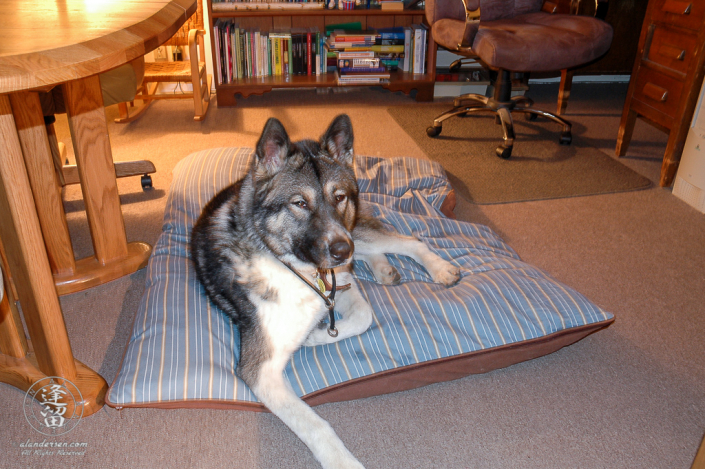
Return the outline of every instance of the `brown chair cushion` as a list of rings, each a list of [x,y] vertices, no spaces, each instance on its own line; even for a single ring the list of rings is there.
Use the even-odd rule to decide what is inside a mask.
[[[472,45],[472,51],[488,66],[495,69],[503,69],[520,72],[549,71],[571,68],[593,61],[606,53],[610,46],[613,34],[612,27],[603,21],[590,17],[536,12],[517,16],[513,18],[482,22]],[[442,19],[432,25],[432,34],[437,43],[453,51],[461,40],[465,27],[464,21],[449,19]]]

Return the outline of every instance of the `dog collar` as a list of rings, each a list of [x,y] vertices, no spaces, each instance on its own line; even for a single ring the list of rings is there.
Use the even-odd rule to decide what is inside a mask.
[[[335,274],[333,269],[317,269],[313,279],[317,280],[315,285],[308,280],[288,263],[284,262],[282,263],[290,270],[323,299],[325,304],[329,311],[329,324],[327,330],[328,334],[334,338],[338,336],[338,331],[335,327],[334,306],[335,308],[335,295],[336,291],[344,291],[352,287],[350,284],[339,286],[336,285],[336,281]],[[328,271],[331,276],[331,283],[328,282],[327,277]]]

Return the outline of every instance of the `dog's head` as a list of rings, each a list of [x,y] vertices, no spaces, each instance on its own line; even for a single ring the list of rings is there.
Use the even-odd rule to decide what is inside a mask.
[[[307,140],[292,142],[280,121],[272,117],[267,121],[256,147],[256,159],[251,170],[254,192],[254,204],[253,221],[263,241],[272,252],[283,260],[290,261],[298,260],[322,268],[332,268],[350,263],[354,247],[351,233],[355,225],[358,201],[358,188],[353,168],[353,133],[349,117],[343,114],[335,118],[319,141]]]

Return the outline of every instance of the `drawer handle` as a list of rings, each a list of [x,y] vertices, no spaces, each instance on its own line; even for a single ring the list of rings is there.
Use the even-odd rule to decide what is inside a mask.
[[[662,10],[669,13],[684,15],[689,15],[691,11],[692,3],[674,0],[666,0],[663,5]]]
[[[686,54],[685,50],[681,50],[678,48],[667,45],[662,45],[659,49],[659,54],[666,57],[672,58],[676,60],[683,61],[685,58],[685,54]]]
[[[667,90],[654,84],[649,82],[644,86],[643,91],[644,95],[647,97],[657,101],[664,102],[667,100],[668,94]]]

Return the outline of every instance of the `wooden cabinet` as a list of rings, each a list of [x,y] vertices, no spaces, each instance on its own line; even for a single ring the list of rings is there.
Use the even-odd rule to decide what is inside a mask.
[[[234,18],[242,28],[259,28],[260,32],[275,29],[297,28],[317,26],[320,31],[325,31],[325,25],[353,22],[360,22],[363,29],[405,26],[422,23],[424,19],[424,9],[395,11],[372,9],[339,10],[335,9],[257,10],[236,10],[224,11],[221,3],[215,12],[211,0],[208,4],[211,43],[214,63],[216,59],[213,33],[213,23],[219,18]],[[276,88],[333,87],[337,86],[334,72],[318,76],[277,76],[237,79],[230,83],[220,83],[216,79],[217,106],[235,106],[237,93],[245,97],[254,94],[262,94]],[[429,32],[427,52],[427,69],[425,74],[404,73],[400,71],[393,72],[389,83],[379,85],[392,91],[401,91],[408,94],[416,90],[416,101],[433,101],[435,74],[436,48]]]
[[[703,66],[705,62],[705,0],[650,0],[641,31],[637,56],[634,66],[619,129],[616,150],[617,156],[624,156],[630,141],[637,116],[643,117],[670,134],[663,160],[660,179],[660,186],[671,186],[676,173],[703,79]]]

